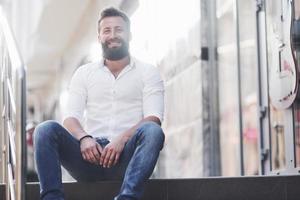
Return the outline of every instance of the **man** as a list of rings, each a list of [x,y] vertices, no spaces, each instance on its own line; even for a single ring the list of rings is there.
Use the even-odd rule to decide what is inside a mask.
[[[103,52],[103,59],[99,62],[87,64],[77,69],[72,78],[69,89],[69,97],[67,109],[63,123],[64,127],[53,121],[47,121],[39,125],[35,131],[35,153],[41,189],[41,199],[48,200],[63,200],[63,196],[60,165],[62,164],[77,181],[123,180],[120,191],[114,200],[135,200],[141,198],[145,182],[151,175],[164,142],[164,134],[160,126],[163,116],[164,104],[163,99],[164,87],[156,67],[138,61],[129,55],[130,27],[130,20],[124,13],[114,8],[109,8],[102,11],[98,24],[98,39],[102,46]]]

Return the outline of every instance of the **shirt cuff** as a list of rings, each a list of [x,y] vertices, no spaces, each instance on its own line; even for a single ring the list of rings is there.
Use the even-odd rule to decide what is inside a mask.
[[[155,113],[148,113],[144,115],[144,118],[151,116],[154,116],[157,117],[160,121],[162,125],[163,120],[163,116],[161,114]]]

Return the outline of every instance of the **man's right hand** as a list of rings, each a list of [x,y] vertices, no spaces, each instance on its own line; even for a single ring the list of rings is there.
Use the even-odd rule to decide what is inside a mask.
[[[85,138],[81,141],[80,146],[81,151],[83,159],[89,162],[94,164],[98,164],[99,162],[100,157],[102,152],[102,147],[98,144],[94,138],[86,137],[88,138]]]

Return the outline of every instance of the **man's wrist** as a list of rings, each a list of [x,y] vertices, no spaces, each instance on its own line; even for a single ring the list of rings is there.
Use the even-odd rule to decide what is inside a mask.
[[[120,135],[119,134],[120,141],[125,144],[130,138],[131,137],[127,134],[125,133]]]
[[[87,135],[89,134],[82,136],[79,140],[80,144],[82,141],[83,140],[87,138],[93,138],[93,136],[91,135]]]

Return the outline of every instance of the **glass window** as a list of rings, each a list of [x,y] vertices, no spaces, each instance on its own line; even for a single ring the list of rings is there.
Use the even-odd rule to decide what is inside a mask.
[[[242,119],[243,143],[244,167],[246,175],[253,175],[258,173],[259,159],[258,154],[257,103],[257,83],[256,52],[255,39],[256,41],[255,3],[250,0],[239,3],[238,11],[239,15],[240,62],[241,78],[241,98],[242,102],[238,101],[238,83],[236,31],[236,23],[234,13],[235,1],[231,0],[226,1],[217,1],[217,15],[218,59],[219,78],[220,116],[220,136],[222,167],[222,174],[225,176],[233,176],[240,175],[240,151],[239,108],[238,108],[240,102],[242,104]]]
[[[239,21],[240,43],[240,57],[241,79],[242,110],[243,125],[244,167],[245,171],[245,175],[254,175],[258,174],[259,168],[258,143],[258,119],[257,88],[257,84],[258,80],[257,75],[257,68],[256,47],[255,43],[256,39],[255,2],[250,0],[249,0],[239,3]]]
[[[268,80],[270,104],[269,106],[270,116],[270,138],[271,160],[271,170],[279,170],[285,168],[285,138],[284,134],[285,130],[284,119],[284,115],[283,111],[276,108],[272,105],[278,105],[278,99],[276,95],[274,95],[278,89],[276,88],[283,84],[277,77],[281,70],[281,59],[280,55],[281,49],[279,48],[280,44],[283,44],[282,20],[281,21],[282,13],[282,6],[281,1],[276,1],[268,0],[266,3],[267,36],[268,52],[268,72],[269,78]]]
[[[219,79],[220,119],[220,140],[222,175],[225,176],[236,176],[240,174],[239,165],[240,167],[239,134],[238,100],[237,74],[236,59],[236,47],[235,26],[233,8],[234,0],[217,0],[217,43]]]

